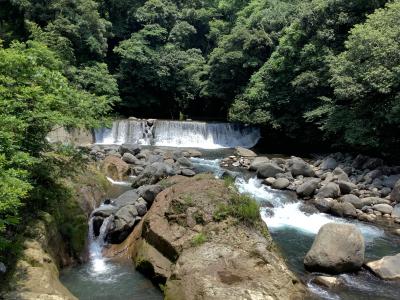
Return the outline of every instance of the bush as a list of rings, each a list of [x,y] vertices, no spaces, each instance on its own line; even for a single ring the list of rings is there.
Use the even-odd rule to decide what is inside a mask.
[[[228,216],[234,217],[241,221],[250,225],[254,225],[260,220],[259,205],[255,199],[248,195],[244,194],[234,194],[229,200],[228,204],[221,204],[214,213],[213,217],[215,221],[220,221],[224,219]]]

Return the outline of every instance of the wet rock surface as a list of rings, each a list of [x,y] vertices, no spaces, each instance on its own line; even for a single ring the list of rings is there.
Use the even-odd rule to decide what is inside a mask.
[[[229,201],[238,192],[225,185],[224,181],[215,179],[210,175],[201,174],[191,178],[175,176],[166,180],[171,186],[158,194],[147,214],[126,240],[122,244],[113,246],[106,251],[110,255],[122,254],[133,257],[137,268],[157,283],[165,284],[164,292],[167,299],[247,299],[299,299],[304,298],[306,294],[304,286],[288,269],[283,259],[277,251],[265,226],[260,220],[257,226],[243,223],[231,217],[220,219],[216,219],[220,205]]]
[[[334,274],[359,270],[364,262],[364,256],[365,248],[364,239],[360,231],[355,225],[344,224],[329,223],[323,226],[322,226],[317,235],[311,248],[304,258],[304,264],[307,270],[325,272]]]

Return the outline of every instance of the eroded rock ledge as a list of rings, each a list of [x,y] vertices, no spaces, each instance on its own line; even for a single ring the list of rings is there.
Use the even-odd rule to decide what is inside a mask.
[[[201,174],[191,178],[175,176],[163,181],[163,185],[169,186],[157,196],[151,208],[131,234],[122,244],[112,246],[106,250],[108,256],[126,255],[133,259],[137,268],[149,277],[156,283],[164,285],[165,298],[177,300],[204,299],[303,299],[306,295],[306,288],[287,267],[283,259],[278,252],[266,227],[260,220],[250,225],[246,221],[221,213],[221,206],[228,204],[231,198],[237,195],[237,191],[222,180],[216,180],[210,175]]]

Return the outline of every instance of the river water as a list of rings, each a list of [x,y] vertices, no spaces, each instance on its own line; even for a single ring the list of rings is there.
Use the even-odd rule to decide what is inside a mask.
[[[88,247],[89,257],[86,263],[76,266],[63,269],[60,275],[60,280],[79,300],[135,300],[139,299],[158,300],[163,299],[160,289],[152,284],[147,278],[140,273],[136,271],[132,262],[126,259],[109,259],[102,256],[102,249],[104,245],[104,234],[108,223],[106,219],[101,227],[99,237],[94,237],[91,220],[89,221],[88,240]],[[111,180],[112,186],[107,196],[114,199],[130,188],[130,182],[117,182]]]
[[[237,177],[235,183],[240,192],[251,194],[262,206],[260,213],[262,218],[267,225],[273,238],[279,247],[289,266],[306,284],[316,299],[344,299],[349,300],[374,299],[400,299],[400,283],[380,280],[364,269],[357,273],[340,275],[343,284],[340,288],[329,290],[320,287],[312,283],[312,275],[305,271],[303,264],[303,258],[311,246],[314,238],[321,226],[329,222],[346,223],[353,223],[361,230],[366,242],[366,259],[370,260],[400,252],[400,238],[376,226],[354,220],[350,221],[321,213],[308,214],[301,209],[302,203],[296,199],[294,193],[274,190],[264,185],[249,172],[240,170],[225,170],[220,167],[220,159],[234,152],[230,149],[215,149],[213,150],[202,150],[204,158],[191,158],[197,172],[211,172],[218,178],[227,173]],[[162,299],[162,292],[142,275],[135,270],[132,262],[106,259],[102,256],[101,251],[103,245],[101,235],[97,239],[89,233],[89,260],[86,264],[62,270],[60,278],[62,283],[75,295],[81,300],[102,299],[142,299],[147,300]],[[113,187],[110,197],[115,197],[129,189],[129,183],[113,182]]]
[[[339,223],[351,223],[356,225],[363,234],[366,244],[366,260],[374,260],[386,255],[392,255],[400,252],[400,238],[374,225],[354,220],[348,220],[321,213],[308,214],[301,210],[302,202],[298,201],[294,193],[274,190],[264,185],[253,174],[231,171],[234,174],[238,175],[235,184],[240,192],[252,195],[262,206],[260,213],[263,220],[267,225],[274,240],[278,245],[290,268],[302,278],[317,299],[335,299],[358,300],[370,299],[379,300],[400,299],[400,283],[385,281],[379,279],[364,269],[356,273],[339,275],[344,284],[339,288],[330,291],[312,283],[312,276],[304,269],[303,260],[306,254],[311,247],[315,236],[323,225],[330,222]],[[225,173],[219,165],[220,160],[215,158],[209,159],[195,158],[191,160],[196,164],[196,170],[212,172],[217,178]]]

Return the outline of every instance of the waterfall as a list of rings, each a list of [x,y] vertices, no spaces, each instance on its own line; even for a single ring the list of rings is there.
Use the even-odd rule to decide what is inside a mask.
[[[89,253],[91,268],[94,274],[103,273],[107,270],[107,266],[106,261],[102,254],[102,249],[105,244],[104,240],[110,225],[113,220],[113,216],[108,216],[110,217],[105,218],[100,228],[100,232],[98,237],[95,237],[93,226],[93,218],[90,219],[89,224],[89,230],[88,234],[89,238]]]
[[[145,145],[180,147],[192,147],[209,149],[222,148],[233,148],[239,146],[250,148],[254,146],[260,138],[260,130],[255,127],[231,123],[212,123],[189,121],[146,120],[119,120],[114,122],[112,128],[103,128],[95,131],[95,139],[97,144],[111,144],[134,143]]]

